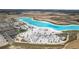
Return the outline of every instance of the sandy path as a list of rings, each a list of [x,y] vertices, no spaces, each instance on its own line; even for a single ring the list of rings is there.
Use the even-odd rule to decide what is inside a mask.
[[[71,49],[79,49],[79,40],[75,40],[73,41],[72,41],[66,44],[64,48]]]

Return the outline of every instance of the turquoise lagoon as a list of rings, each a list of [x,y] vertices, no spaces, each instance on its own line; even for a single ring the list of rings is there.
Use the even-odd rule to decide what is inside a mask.
[[[43,28],[50,28],[54,30],[61,31],[76,30],[79,30],[79,25],[60,25],[54,24],[49,22],[36,20],[32,18],[28,17],[23,17],[19,18],[19,21],[23,22],[30,25]]]

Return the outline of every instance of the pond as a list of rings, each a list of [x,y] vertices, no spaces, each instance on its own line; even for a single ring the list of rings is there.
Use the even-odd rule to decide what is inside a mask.
[[[60,25],[54,24],[49,22],[36,20],[29,17],[22,17],[18,19],[20,20],[19,21],[23,22],[29,25],[38,27],[45,28],[49,28],[53,30],[62,31],[75,30],[79,30],[79,25],[71,25],[73,24],[69,25]]]

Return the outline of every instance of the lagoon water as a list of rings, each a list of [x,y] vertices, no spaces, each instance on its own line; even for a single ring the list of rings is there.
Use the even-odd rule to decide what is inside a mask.
[[[56,30],[61,31],[74,30],[79,30],[79,25],[58,25],[48,22],[44,21],[34,20],[32,18],[26,17],[22,17],[18,19],[20,20],[19,21],[26,23],[30,25],[39,27],[44,28],[45,27],[46,28],[50,28]]]

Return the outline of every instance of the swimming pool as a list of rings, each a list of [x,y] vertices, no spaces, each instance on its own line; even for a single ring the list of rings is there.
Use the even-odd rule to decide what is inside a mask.
[[[49,28],[60,31],[73,30],[79,30],[79,25],[58,25],[48,22],[44,21],[34,20],[32,18],[28,17],[23,17],[19,18],[19,21],[26,23],[32,26],[40,27],[45,28],[43,27],[48,28]]]

